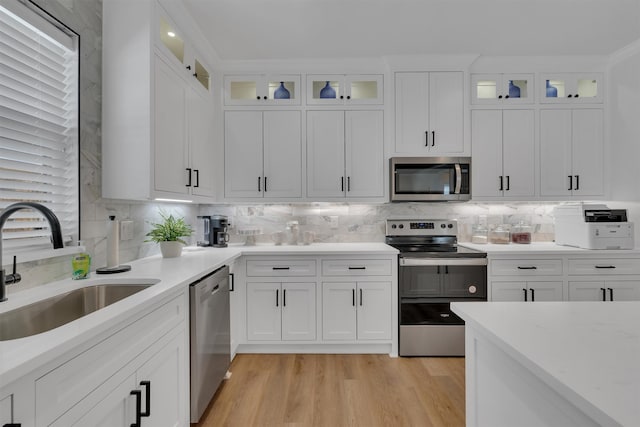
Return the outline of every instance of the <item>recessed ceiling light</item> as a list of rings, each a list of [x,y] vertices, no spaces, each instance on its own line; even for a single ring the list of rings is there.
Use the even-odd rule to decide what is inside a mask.
[[[173,38],[174,36],[175,38],[176,34],[174,32],[171,31],[167,32],[167,34],[168,36]]]

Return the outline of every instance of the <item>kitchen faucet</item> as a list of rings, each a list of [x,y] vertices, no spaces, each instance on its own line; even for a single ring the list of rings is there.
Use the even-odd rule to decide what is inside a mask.
[[[2,229],[9,216],[18,210],[25,209],[34,209],[39,211],[47,219],[52,235],[52,240],[54,249],[63,248],[63,242],[59,220],[50,209],[40,204],[31,202],[19,202],[10,205],[4,209],[0,217],[0,302],[6,301],[6,284],[18,283],[21,279],[20,275],[16,273],[15,262],[14,256],[14,269],[13,273],[5,276],[5,271],[2,267]]]

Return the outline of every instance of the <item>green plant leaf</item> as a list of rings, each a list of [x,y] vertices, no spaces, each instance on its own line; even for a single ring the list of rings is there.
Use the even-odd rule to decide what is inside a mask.
[[[152,241],[156,243],[164,241],[177,241],[186,245],[186,242],[180,238],[190,236],[193,232],[192,227],[188,224],[186,224],[183,217],[176,218],[171,214],[168,215],[164,212],[160,211],[160,215],[163,221],[160,223],[149,223],[154,227],[145,235],[150,238],[144,241],[148,242]]]

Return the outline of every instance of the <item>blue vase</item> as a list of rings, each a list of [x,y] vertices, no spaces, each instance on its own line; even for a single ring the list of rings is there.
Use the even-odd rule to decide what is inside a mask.
[[[520,98],[520,89],[518,86],[514,85],[512,80],[509,80],[509,89],[508,87],[509,97],[512,98]]]
[[[320,98],[331,98],[335,99],[336,97],[336,93],[334,89],[330,86],[330,82],[328,81],[327,80],[325,87],[320,90]]]
[[[547,98],[552,97],[557,97],[557,88],[551,85],[549,80],[546,80],[546,96]]]
[[[290,93],[288,89],[286,89],[283,82],[280,82],[280,86],[274,91],[274,99],[290,99]]]

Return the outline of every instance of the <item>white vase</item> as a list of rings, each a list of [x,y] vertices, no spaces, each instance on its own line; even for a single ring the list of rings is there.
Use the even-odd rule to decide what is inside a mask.
[[[163,258],[170,258],[182,256],[181,255],[183,245],[181,242],[175,241],[164,241],[160,243],[160,247]]]

